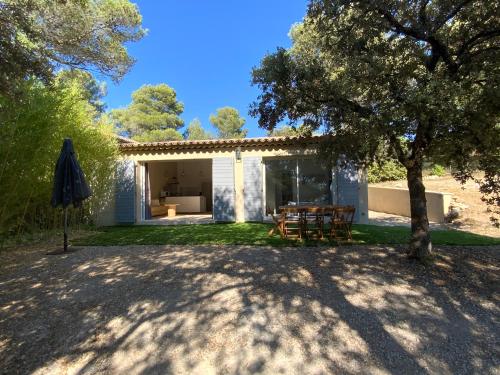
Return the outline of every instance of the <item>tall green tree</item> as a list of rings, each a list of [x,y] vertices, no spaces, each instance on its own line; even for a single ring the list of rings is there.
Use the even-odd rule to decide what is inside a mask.
[[[176,141],[180,141],[184,139],[180,132],[173,129],[167,128],[169,129],[156,129],[142,133],[142,134],[134,136],[134,140],[141,142],[153,142]]]
[[[140,88],[132,93],[132,101],[128,107],[120,109],[116,109],[111,112],[112,117],[116,122],[119,129],[127,132],[133,138],[144,136],[147,133],[156,131],[147,138],[149,139],[162,134],[173,136],[172,130],[178,134],[174,138],[182,138],[182,135],[176,131],[184,125],[183,120],[179,117],[184,109],[183,103],[178,101],[175,90],[163,83],[156,85],[144,85]],[[168,139],[159,139],[153,139],[159,141]],[[169,130],[168,132],[157,132]]]
[[[66,85],[70,85],[75,84],[79,86],[84,99],[88,101],[95,109],[98,114],[103,114],[107,106],[103,100],[107,93],[106,82],[99,82],[94,78],[92,74],[86,71],[75,69],[70,69],[68,70],[63,70],[57,74],[57,80],[59,84]]]
[[[291,29],[293,46],[290,50],[280,49],[264,58],[260,66],[253,71],[253,83],[261,87],[262,93],[252,107],[251,114],[258,117],[261,126],[271,131],[281,120],[302,121],[316,129],[322,125],[331,136],[328,146],[333,156],[346,155],[353,163],[362,166],[370,163],[380,146],[385,147],[388,155],[393,156],[406,168],[410,198],[412,234],[408,251],[410,257],[425,259],[431,254],[432,249],[422,171],[424,158],[439,157],[455,169],[457,179],[471,178],[475,166],[486,172],[480,188],[497,210],[500,205],[500,129],[499,125],[500,85],[499,78],[500,28],[499,6],[497,2],[478,0],[455,1],[445,0],[428,1],[424,0],[395,1],[389,0],[312,0],[305,21]]]
[[[211,133],[204,130],[199,119],[195,117],[189,124],[184,134],[184,138],[188,140],[202,140],[211,139],[214,137]]]
[[[227,139],[234,138],[236,139],[241,138],[245,138],[249,130],[243,129],[245,123],[245,119],[241,117],[237,109],[227,106],[228,107],[218,108],[216,114],[210,115],[209,120],[212,125],[217,129],[217,134],[218,138]]]
[[[49,81],[53,78],[55,68],[62,66],[73,68],[96,70],[116,80],[120,79],[130,68],[134,61],[127,52],[126,43],[141,39],[146,32],[141,26],[142,18],[136,5],[127,0],[1,0],[0,5],[0,93],[12,93],[20,80],[33,76]]]

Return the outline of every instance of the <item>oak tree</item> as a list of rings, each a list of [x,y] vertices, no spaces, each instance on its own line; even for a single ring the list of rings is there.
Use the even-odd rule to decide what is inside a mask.
[[[500,31],[499,2],[483,0],[410,0],[404,1],[382,0],[312,0],[309,5],[307,16],[302,23],[293,27],[291,33],[293,46],[287,50],[281,48],[263,59],[260,66],[253,71],[253,83],[263,91],[251,108],[251,114],[258,117],[260,126],[270,130],[285,119],[293,123],[300,121],[330,135],[327,147],[333,155],[346,155],[351,162],[363,167],[370,163],[381,146],[388,155],[395,157],[406,169],[410,197],[412,234],[408,252],[410,257],[424,259],[431,255],[431,242],[422,170],[424,159],[432,157],[452,166],[458,179],[472,178],[475,168],[483,170],[485,178],[481,182],[481,189],[496,211],[500,204],[500,130],[499,123],[500,89]]]

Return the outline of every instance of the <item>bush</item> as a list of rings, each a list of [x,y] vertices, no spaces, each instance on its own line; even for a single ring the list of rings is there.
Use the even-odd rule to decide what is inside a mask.
[[[434,164],[429,173],[430,175],[434,176],[438,176],[440,177],[445,175],[446,173],[446,169],[442,165],[436,164]]]
[[[85,100],[80,87],[76,85],[48,87],[37,81],[26,81],[18,97],[0,97],[0,235],[19,233],[29,230],[43,230],[61,227],[61,209],[55,210],[50,205],[54,169],[64,138],[68,137],[72,138],[79,161],[94,195],[84,203],[84,209],[70,210],[70,221],[91,223],[98,213],[103,202],[111,192],[112,181],[118,150],[111,126],[105,119],[96,120],[96,114],[92,106]]]
[[[372,165],[368,169],[368,183],[374,183],[386,181],[392,181],[406,179],[406,168],[402,164],[395,160],[391,159],[381,163]]]

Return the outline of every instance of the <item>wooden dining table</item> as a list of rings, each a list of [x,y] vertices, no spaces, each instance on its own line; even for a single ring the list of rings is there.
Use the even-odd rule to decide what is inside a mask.
[[[323,237],[323,232],[324,218],[325,214],[331,216],[333,221],[336,210],[342,210],[350,206],[341,205],[315,204],[299,204],[297,205],[283,205],[278,207],[280,215],[275,221],[276,227],[283,236],[287,237],[286,223],[285,225],[287,215],[291,215],[298,214],[300,218],[299,221],[302,228],[299,232],[299,238],[301,234],[304,230],[307,234],[307,218],[309,214],[311,224],[312,223],[316,222],[321,238]],[[350,223],[349,225],[349,232],[350,232]],[[348,237],[352,237],[349,233]]]
[[[287,215],[292,215],[291,223],[294,223],[297,219],[293,220],[294,213],[299,216],[297,224],[293,229],[297,232],[297,235],[300,239],[304,233],[307,237],[308,229],[308,222],[312,222],[320,238],[323,238],[323,223],[325,211],[333,211],[334,207],[333,205],[303,204],[297,205],[284,205],[278,207],[280,214],[280,220],[279,225],[282,225],[279,229],[283,233],[285,237],[288,237],[287,223],[288,223]],[[308,221],[308,214],[310,220]]]

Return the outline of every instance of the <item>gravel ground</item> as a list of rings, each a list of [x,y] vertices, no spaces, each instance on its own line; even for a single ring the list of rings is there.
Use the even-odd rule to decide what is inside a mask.
[[[400,248],[344,246],[339,248],[302,248],[174,246],[86,247],[64,256],[45,256],[43,249],[25,249],[0,252],[0,373],[71,374],[109,373],[114,374],[243,374],[250,373],[321,374],[332,373],[361,374],[500,374],[499,293],[500,247],[478,248],[443,247],[436,250],[437,258],[435,266],[427,267],[407,261]]]

